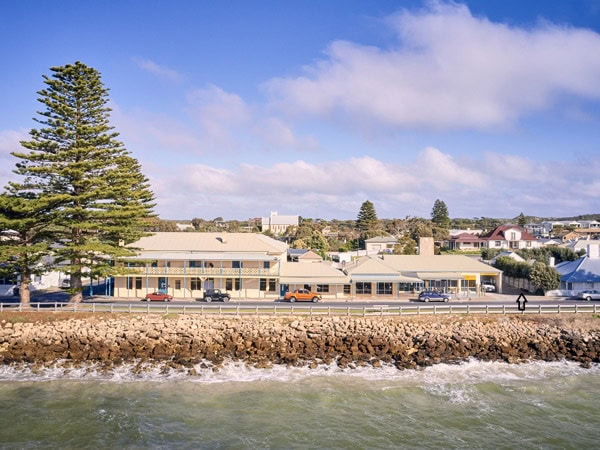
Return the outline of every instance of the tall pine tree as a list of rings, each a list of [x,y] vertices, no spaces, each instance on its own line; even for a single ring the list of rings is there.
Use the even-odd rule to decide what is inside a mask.
[[[434,224],[439,227],[446,230],[450,228],[451,223],[449,215],[448,209],[444,201],[437,199],[434,203],[431,214],[431,219]]]
[[[52,239],[55,244],[54,255],[62,262],[71,279],[71,302],[82,301],[82,278],[106,276],[111,273],[114,260],[132,255],[132,250],[123,246],[140,238],[144,233],[144,219],[152,215],[153,194],[139,164],[117,139],[118,135],[109,124],[108,91],[104,86],[98,71],[79,62],[51,68],[52,76],[44,76],[45,89],[38,92],[40,101],[45,107],[34,120],[42,126],[30,131],[31,140],[20,142],[30,152],[12,153],[19,159],[14,172],[24,177],[22,183],[12,183],[13,193],[30,192],[38,201],[53,203],[52,226]]]
[[[360,233],[360,246],[364,246],[364,240],[375,236],[381,232],[381,225],[377,217],[374,205],[371,201],[367,200],[362,204],[357,217],[356,225]]]

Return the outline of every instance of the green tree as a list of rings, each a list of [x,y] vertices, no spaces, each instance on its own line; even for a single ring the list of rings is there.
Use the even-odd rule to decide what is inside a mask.
[[[532,283],[540,288],[545,292],[556,289],[560,286],[560,273],[556,269],[541,262],[536,262],[531,267],[529,273],[529,278]]]
[[[53,203],[38,199],[32,195],[24,195],[4,193],[0,197],[0,260],[3,266],[3,275],[11,278],[19,275],[19,294],[21,304],[28,305],[30,301],[30,285],[33,275],[39,275],[51,269],[54,261],[51,257],[50,236]],[[6,191],[11,192],[13,188],[9,185]]]
[[[357,217],[356,226],[360,233],[361,242],[371,237],[374,237],[381,232],[381,228],[373,203],[368,200],[362,204]]]
[[[527,219],[525,215],[521,212],[517,218],[517,224],[521,227],[523,228],[527,223]]]
[[[114,260],[134,255],[134,250],[123,245],[133,242],[145,234],[144,220],[152,215],[153,197],[146,177],[142,174],[140,165],[117,139],[118,135],[109,124],[108,91],[104,86],[98,71],[79,62],[51,68],[52,76],[44,76],[45,88],[38,92],[39,100],[45,107],[34,120],[42,126],[29,132],[31,140],[20,142],[29,152],[14,152],[13,156],[19,159],[14,172],[25,179],[12,185],[14,192],[33,192],[38,199],[51,201],[54,205],[52,238],[56,246],[54,251],[57,259],[65,264],[65,270],[71,278],[71,302],[82,301],[82,278],[106,276],[114,272]]]
[[[434,203],[431,214],[431,219],[434,224],[438,227],[449,231],[451,221],[450,221],[448,209],[444,201],[437,199]]]

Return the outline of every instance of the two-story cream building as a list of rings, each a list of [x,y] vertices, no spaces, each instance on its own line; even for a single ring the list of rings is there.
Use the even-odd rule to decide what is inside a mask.
[[[223,233],[157,232],[150,236],[144,237],[129,246],[139,250],[136,257],[123,264],[125,274],[114,277],[114,295],[118,297],[133,298],[142,298],[149,292],[159,291],[166,292],[178,298],[199,298],[206,289],[219,288],[230,292],[233,298],[238,297],[260,298],[270,294],[274,296],[278,295],[278,283],[282,262],[286,261],[288,245],[261,234],[245,233]]]

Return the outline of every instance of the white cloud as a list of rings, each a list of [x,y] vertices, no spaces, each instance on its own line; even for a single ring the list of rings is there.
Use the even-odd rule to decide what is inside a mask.
[[[147,72],[148,72],[157,77],[163,79],[173,82],[177,82],[181,81],[182,77],[178,72],[174,70],[164,66],[160,65],[152,60],[140,58],[134,58],[134,62],[142,69]]]
[[[389,18],[386,23],[397,33],[398,43],[394,48],[380,48],[341,41],[334,42],[327,48],[325,59],[307,68],[304,77],[271,79],[266,85],[273,102],[284,111],[339,119],[366,127],[373,122],[393,127],[452,128],[486,128],[511,126],[524,115],[554,107],[564,98],[596,100],[600,98],[600,35],[591,31],[541,23],[531,29],[518,28],[476,17],[463,5],[434,2],[429,9],[417,12],[406,10]]]
[[[374,202],[379,218],[403,218],[407,215],[429,217],[433,202],[438,198],[445,201],[452,217],[513,217],[522,212],[538,216],[553,210],[553,215],[569,215],[600,210],[596,172],[600,163],[600,157],[583,167],[563,163],[559,171],[553,164],[488,153],[483,156],[459,161],[435,148],[426,148],[415,156],[414,160],[405,164],[392,164],[370,157],[355,158],[319,163],[312,163],[300,160],[289,163],[278,163],[268,166],[241,163],[224,169],[203,165],[190,165],[160,176],[166,178],[157,186],[158,212],[164,218],[223,217],[231,219],[243,219],[267,214],[271,210],[311,217],[317,214],[321,217],[342,219],[355,218],[362,202],[368,199]],[[541,181],[536,172],[548,174],[548,178]]]

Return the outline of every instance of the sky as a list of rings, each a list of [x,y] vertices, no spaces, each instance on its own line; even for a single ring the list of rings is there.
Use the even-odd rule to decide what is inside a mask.
[[[0,73],[0,186],[13,179],[16,160],[10,152],[20,151],[42,107],[37,97],[51,68],[80,61],[98,70],[109,93],[112,125],[127,149],[138,159],[156,197],[156,212],[162,219],[187,220],[194,218],[236,220],[268,216],[270,212],[320,219],[355,219],[364,200],[372,201],[379,218],[430,217],[435,200],[445,201],[451,218],[538,216],[563,217],[600,212],[600,0],[407,1],[323,0],[266,1],[256,0],[158,0],[48,1],[24,0],[0,4],[0,48],[4,66]]]

